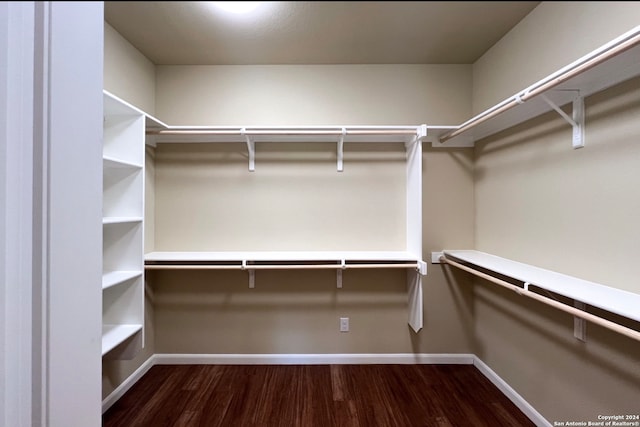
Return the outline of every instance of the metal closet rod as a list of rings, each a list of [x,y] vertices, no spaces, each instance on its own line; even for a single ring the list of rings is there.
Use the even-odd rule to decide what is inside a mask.
[[[592,314],[564,304],[549,298],[540,295],[531,291],[519,287],[510,283],[474,269],[442,256],[440,259],[441,262],[446,263],[477,276],[514,291],[519,294],[533,299],[553,307],[611,330],[636,340],[640,341],[640,332],[626,327],[611,321],[602,318]]]
[[[454,130],[443,134],[438,140],[443,143],[480,124],[493,117],[553,88],[570,79],[586,71],[635,46],[640,43],[640,30],[636,30],[636,33],[628,38],[623,40],[618,44],[595,56],[575,65],[558,76],[551,78],[547,81],[539,83],[538,86],[525,90],[522,94],[518,95],[475,117],[464,123]]]

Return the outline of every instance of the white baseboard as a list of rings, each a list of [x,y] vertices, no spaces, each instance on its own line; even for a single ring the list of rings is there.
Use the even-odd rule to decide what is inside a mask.
[[[474,364],[475,355],[470,354],[407,354],[154,354],[154,364],[167,364],[171,365],[188,364],[278,364],[284,365],[301,364],[309,365],[318,364]]]
[[[152,355],[135,371],[127,378],[112,392],[102,401],[102,412],[103,414],[119,399],[152,367],[155,365],[154,360],[154,355]]]
[[[551,424],[538,412],[520,395],[481,360],[476,356],[474,356],[474,364],[479,371],[490,381],[508,398],[538,427],[551,427]]]
[[[302,364],[306,365],[319,364],[462,364],[467,365],[472,364],[508,398],[538,427],[551,427],[550,423],[539,413],[521,396],[474,354],[430,354],[392,353],[390,354],[154,354],[107,397],[103,400],[102,407],[103,413],[107,410],[121,397],[154,365],[214,364],[255,365],[261,364],[280,365]]]

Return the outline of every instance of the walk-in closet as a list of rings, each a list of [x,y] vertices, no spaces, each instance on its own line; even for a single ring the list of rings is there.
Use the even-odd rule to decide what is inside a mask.
[[[8,2],[0,6],[3,92],[5,145],[1,159],[4,261],[1,346],[0,425],[73,427],[153,425],[546,426],[597,425],[640,426],[640,287],[635,268],[640,246],[640,2],[541,2]],[[251,12],[228,14],[214,3],[256,4]]]

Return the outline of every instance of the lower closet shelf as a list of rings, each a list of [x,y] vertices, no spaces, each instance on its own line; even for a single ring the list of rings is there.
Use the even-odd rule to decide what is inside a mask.
[[[423,327],[423,310],[422,277],[427,274],[427,265],[420,257],[407,251],[267,251],[249,252],[241,251],[219,252],[179,252],[157,251],[145,254],[145,269],[150,270],[173,269],[194,269],[243,270],[248,272],[249,288],[255,288],[255,270],[332,269],[336,271],[336,287],[342,288],[343,270],[349,269],[398,268],[407,270],[409,324],[416,333]]]
[[[122,325],[104,324],[102,332],[102,356],[103,356],[128,339],[140,331],[141,331],[143,326],[140,324],[126,324]]]
[[[142,271],[137,271],[113,271],[105,272],[102,277],[102,288],[105,289],[119,284],[138,277],[142,275]]]
[[[336,269],[359,268],[413,268],[419,271],[422,275],[426,274],[426,263],[416,256],[406,251],[266,251],[260,252],[242,251],[232,252],[152,252],[145,255],[145,269],[170,268],[193,268],[244,269],[248,270],[261,269],[329,268]]]
[[[544,293],[552,293],[572,300],[576,303],[585,304],[615,315],[621,316],[636,322],[640,322],[640,294],[635,293],[589,281],[478,251],[472,250],[445,250],[440,260],[451,265],[513,290],[518,293],[570,313],[577,317],[590,321],[640,341],[640,332],[604,318],[588,312],[583,308],[577,308],[561,302]],[[503,280],[500,276],[515,280],[519,285]]]

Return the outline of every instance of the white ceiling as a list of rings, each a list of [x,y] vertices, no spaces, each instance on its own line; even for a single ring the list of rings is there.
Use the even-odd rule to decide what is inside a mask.
[[[232,15],[215,9],[210,2],[105,1],[105,20],[151,61],[158,65],[323,64],[472,64],[541,2],[535,1],[408,1],[349,1],[343,2],[321,1],[266,2],[248,16]]]

